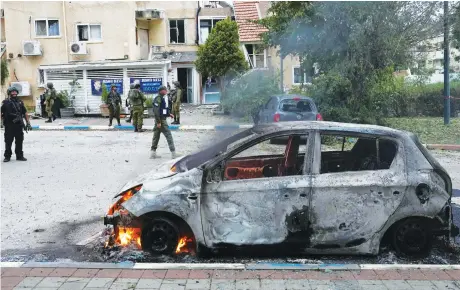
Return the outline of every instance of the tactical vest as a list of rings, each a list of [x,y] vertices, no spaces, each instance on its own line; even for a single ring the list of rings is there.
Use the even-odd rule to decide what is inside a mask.
[[[170,106],[166,104],[165,97],[160,95],[157,95],[156,99],[159,98],[161,99],[160,108],[160,116],[163,118],[169,117],[170,115]]]

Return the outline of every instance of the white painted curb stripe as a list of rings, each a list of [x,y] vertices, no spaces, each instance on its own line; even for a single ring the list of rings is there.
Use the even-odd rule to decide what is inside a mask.
[[[133,265],[133,269],[153,269],[157,270],[176,269],[234,269],[245,270],[245,264],[228,264],[222,263],[224,264],[201,263],[203,264],[197,263],[142,263],[137,263]]]
[[[9,268],[15,268],[20,267],[25,263],[23,262],[0,262],[0,268],[8,267]]]
[[[460,269],[460,265],[438,265],[432,264],[434,265],[428,264],[363,264],[359,265],[361,269],[378,270],[402,269],[428,269],[449,270],[455,270]]]
[[[451,200],[451,202],[455,204],[460,205],[460,197],[452,197]]]

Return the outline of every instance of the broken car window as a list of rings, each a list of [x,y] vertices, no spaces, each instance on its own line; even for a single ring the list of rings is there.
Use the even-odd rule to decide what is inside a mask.
[[[261,141],[240,152],[232,157],[225,163],[224,176],[224,180],[264,178],[269,177],[297,175],[301,175],[305,156],[307,135],[290,135]]]
[[[350,171],[376,170],[389,169],[396,155],[397,149],[396,143],[392,140],[374,137],[341,136],[339,135],[321,135],[321,173],[343,172]]]

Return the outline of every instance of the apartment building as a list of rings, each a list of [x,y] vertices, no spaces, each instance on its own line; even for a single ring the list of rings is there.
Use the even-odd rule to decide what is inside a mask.
[[[267,16],[268,10],[270,5],[270,1],[234,1],[235,20],[238,24],[241,47],[249,64],[252,69],[268,69],[281,70],[281,59],[278,54],[279,48],[264,48],[260,35],[267,30],[263,27],[252,22],[252,21],[261,19]],[[298,57],[289,55],[283,59],[283,80],[284,90],[286,91],[296,85],[300,85],[302,81],[300,66],[300,62]],[[304,80],[307,78],[304,74]]]
[[[418,57],[423,60],[419,65],[423,66],[426,68],[434,70],[434,74],[444,74],[444,40],[443,36],[439,36],[428,40],[422,43],[416,47],[415,51]],[[451,41],[450,52],[450,68],[451,72],[460,73],[460,60],[456,60],[460,57],[460,52],[459,48],[454,46]]]
[[[2,10],[4,17],[2,29],[6,46],[6,57],[8,61],[10,76],[8,82],[22,88],[22,97],[27,105],[35,105],[47,82],[53,82],[57,90],[70,90],[70,82],[77,79],[78,85],[74,94],[75,98],[73,105],[76,114],[100,114],[100,107],[101,84],[115,84],[126,99],[130,83],[139,82],[143,91],[147,94],[155,94],[160,86],[178,80],[185,91],[183,102],[198,104],[206,101],[202,93],[201,78],[194,65],[198,44],[204,42],[216,20],[233,15],[232,8],[223,2],[215,1],[47,1],[40,2],[30,1],[2,1]]]

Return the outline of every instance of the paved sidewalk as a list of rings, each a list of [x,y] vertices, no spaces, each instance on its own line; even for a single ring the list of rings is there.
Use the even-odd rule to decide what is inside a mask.
[[[87,269],[65,268],[1,268],[1,282],[2,290],[13,289],[70,289],[100,289],[158,289],[162,290],[171,289],[220,289],[224,290],[231,289],[259,289],[263,290],[298,289],[385,289],[391,290],[414,289],[426,290],[431,289],[460,289],[460,270],[417,269],[399,270],[314,271],[278,270],[137,270],[115,269]]]

